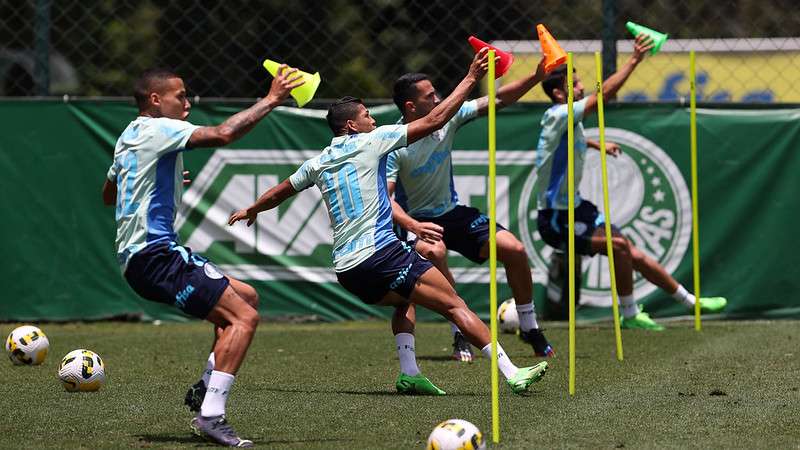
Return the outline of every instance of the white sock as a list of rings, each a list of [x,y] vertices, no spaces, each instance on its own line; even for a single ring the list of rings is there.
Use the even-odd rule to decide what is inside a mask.
[[[634,317],[635,315],[639,313],[639,308],[632,295],[625,296],[621,295],[619,298],[623,311],[623,317],[628,318]]]
[[[679,285],[675,293],[672,294],[673,298],[680,302],[687,307],[694,307],[696,300],[695,296],[687,291],[685,287],[681,285]]]
[[[513,364],[499,343],[497,344],[498,360],[498,365],[505,378],[508,379],[516,374],[518,367]],[[491,347],[491,342],[481,349],[482,354],[491,361],[492,354]]]
[[[214,417],[225,414],[225,406],[227,398],[235,377],[234,375],[214,370],[210,376],[206,394],[199,413],[204,417]]]
[[[215,356],[213,352],[211,352],[208,358],[206,367],[201,377],[202,382],[208,387],[210,377],[213,370],[215,366]]]
[[[416,360],[414,343],[415,341],[414,335],[409,333],[399,333],[395,335],[396,341],[401,373],[411,376],[417,376],[420,372]]]
[[[460,329],[454,323],[450,322],[451,330],[454,336],[456,333],[460,333]]]
[[[516,304],[516,310],[518,314],[520,326],[521,331],[526,332],[532,329],[537,329],[539,328],[534,307],[533,302],[525,304]]]

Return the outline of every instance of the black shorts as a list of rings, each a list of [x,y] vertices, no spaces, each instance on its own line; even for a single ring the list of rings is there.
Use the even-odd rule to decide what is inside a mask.
[[[172,242],[151,244],[131,256],[124,276],[131,287],[142,297],[148,300],[174,305],[182,311],[197,318],[205,319],[229,284],[229,280],[207,259],[197,254],[192,253],[190,249]]]
[[[404,242],[396,241],[382,248],[370,257],[353,268],[343,272],[337,272],[338,281],[343,287],[367,304],[374,304],[380,302],[389,291],[393,291],[405,298],[409,298],[415,287],[417,279],[433,266],[431,262],[421,256]]]
[[[489,218],[476,208],[458,205],[454,209],[440,216],[431,218],[415,217],[415,220],[436,223],[444,229],[443,236],[443,241],[446,247],[459,253],[470,260],[479,264],[485,262],[488,258],[480,257],[480,250],[489,240]],[[496,224],[497,231],[506,230],[502,225]]]
[[[581,200],[580,204],[575,210],[575,244],[577,253],[584,255],[593,255],[598,252],[592,251],[591,239],[597,228],[604,225],[605,220],[603,215],[599,213],[595,205],[586,200]],[[568,210],[543,209],[538,211],[537,227],[540,234],[545,243],[554,248],[566,251],[568,243]],[[619,229],[612,224],[612,230],[619,233]]]

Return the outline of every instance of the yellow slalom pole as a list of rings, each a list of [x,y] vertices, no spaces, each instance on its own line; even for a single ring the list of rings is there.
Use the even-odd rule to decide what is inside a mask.
[[[489,159],[489,191],[488,195],[489,213],[489,226],[490,244],[489,249],[490,271],[490,315],[492,359],[491,363],[492,427],[492,438],[494,443],[499,443],[500,437],[499,405],[498,348],[497,303],[497,280],[496,276],[497,262],[496,237],[496,144],[495,55],[495,50],[488,50],[489,64],[487,77],[488,91],[488,137]]]
[[[573,76],[573,54],[569,51],[567,61],[567,80],[566,87],[568,94],[568,156],[567,160],[568,192],[568,252],[569,294],[569,395],[575,395],[575,360],[575,287],[575,272],[574,268],[575,248],[575,237],[574,233],[575,223],[574,213],[575,203],[574,156],[574,99]]]
[[[695,51],[691,49],[690,54],[690,128],[691,150],[691,173],[692,195],[692,230],[693,252],[693,274],[695,302],[695,330],[700,332],[701,328],[700,291],[700,272],[699,249],[699,221],[698,188],[697,145],[696,102],[696,86]]]
[[[610,277],[612,300],[612,310],[615,334],[617,360],[623,361],[623,349],[619,315],[618,298],[615,274],[615,267],[611,229],[611,220],[609,200],[608,174],[607,169],[607,155],[605,143],[604,120],[604,101],[602,87],[603,83],[602,76],[602,62],[600,52],[595,52],[596,71],[597,83],[597,103],[602,177],[602,183],[604,207],[605,225],[605,231],[607,246],[607,252],[609,264]]]

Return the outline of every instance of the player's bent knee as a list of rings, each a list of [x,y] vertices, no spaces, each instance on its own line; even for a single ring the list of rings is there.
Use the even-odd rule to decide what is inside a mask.
[[[435,263],[438,263],[446,260],[447,248],[443,245],[434,245],[430,246],[426,246],[418,250],[420,254],[427,259]]]
[[[254,331],[257,327],[260,320],[259,315],[256,310],[252,308],[248,308],[239,318],[240,323],[246,330],[250,331]]]

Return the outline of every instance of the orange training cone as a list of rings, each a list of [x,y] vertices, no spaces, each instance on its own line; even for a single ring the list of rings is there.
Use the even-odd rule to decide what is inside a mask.
[[[485,47],[495,50],[495,53],[500,59],[496,67],[496,73],[495,78],[498,78],[505,74],[513,63],[514,59],[513,54],[500,50],[473,36],[469,36],[468,40],[476,53]]]
[[[567,54],[561,47],[552,35],[548,31],[543,24],[538,24],[536,28],[538,33],[543,55],[545,59],[545,72],[548,73],[557,67],[565,63],[567,59]]]

